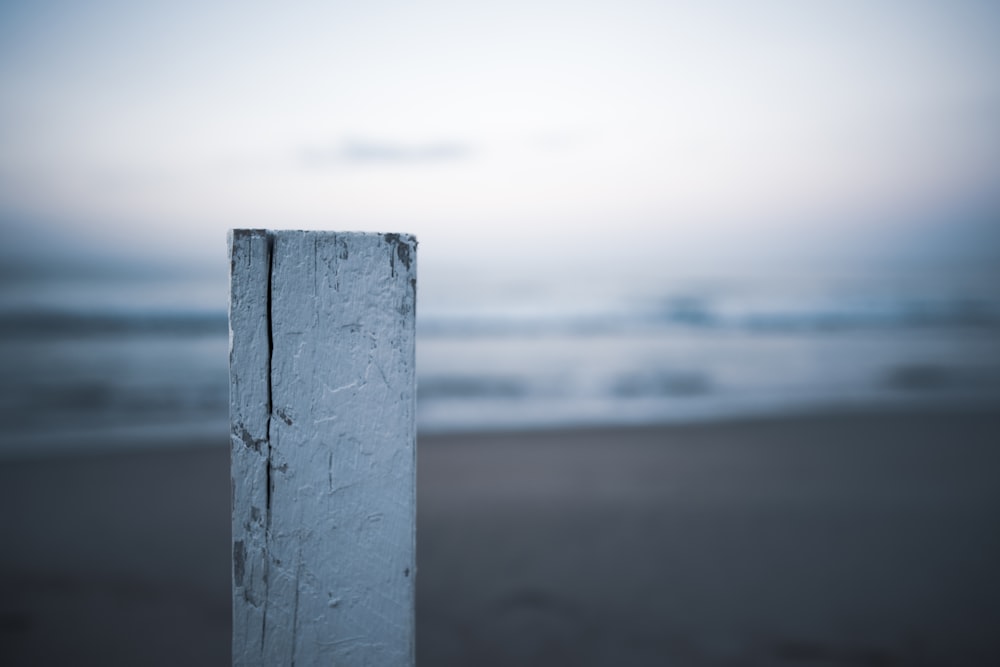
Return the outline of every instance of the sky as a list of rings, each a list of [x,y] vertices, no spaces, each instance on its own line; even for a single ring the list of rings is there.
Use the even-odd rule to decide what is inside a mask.
[[[971,1],[559,2],[145,2],[43,0],[0,2],[0,220],[7,238],[7,256],[77,255],[111,261],[162,262],[187,269],[224,266],[226,229],[236,227],[398,231],[418,234],[422,262],[504,265],[569,259],[626,263],[636,258],[700,262],[816,256],[998,258],[1000,250],[1000,3]]]

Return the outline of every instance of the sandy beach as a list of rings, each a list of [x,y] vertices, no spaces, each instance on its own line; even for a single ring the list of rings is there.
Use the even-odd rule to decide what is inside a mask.
[[[763,419],[677,426],[422,437],[419,444],[418,593],[418,662],[423,665],[1000,665],[1000,483],[1000,412],[926,411]],[[0,663],[7,665],[217,665],[229,663],[229,469],[225,441],[154,451],[0,462],[0,535]]]

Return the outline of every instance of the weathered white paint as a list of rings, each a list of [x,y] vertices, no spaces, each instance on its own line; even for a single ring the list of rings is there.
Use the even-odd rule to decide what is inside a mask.
[[[231,260],[230,351],[233,501],[233,663],[241,665],[412,665],[414,658],[415,500],[415,240],[407,235],[286,231],[236,230],[230,233]]]

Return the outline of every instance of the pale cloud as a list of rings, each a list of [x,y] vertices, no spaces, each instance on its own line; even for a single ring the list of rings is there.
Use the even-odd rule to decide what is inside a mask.
[[[363,165],[388,163],[420,166],[434,163],[467,160],[473,157],[475,151],[468,145],[459,141],[440,141],[411,144],[386,141],[375,141],[364,139],[348,139],[335,146],[327,147],[314,147],[302,150],[300,154],[302,164],[312,168],[320,168],[344,164]]]

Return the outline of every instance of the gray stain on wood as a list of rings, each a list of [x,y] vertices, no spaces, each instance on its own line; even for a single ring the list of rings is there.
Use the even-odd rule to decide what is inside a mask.
[[[244,575],[245,571],[245,549],[243,540],[235,540],[233,546],[233,574],[234,584],[237,588],[243,586]]]
[[[286,411],[282,409],[279,409],[274,412],[280,418],[288,425],[291,426],[293,423],[292,419],[288,416]]]
[[[411,266],[411,253],[415,252],[416,246],[416,240],[410,236],[391,233],[387,233],[382,235],[390,250],[389,256],[391,272],[392,276],[396,277],[396,258],[404,265],[406,270],[409,271]]]
[[[413,569],[415,565],[415,437],[414,316],[416,296],[415,239],[406,235],[236,230],[231,233],[231,388],[233,499],[234,664],[324,663],[404,665],[413,662]]]

